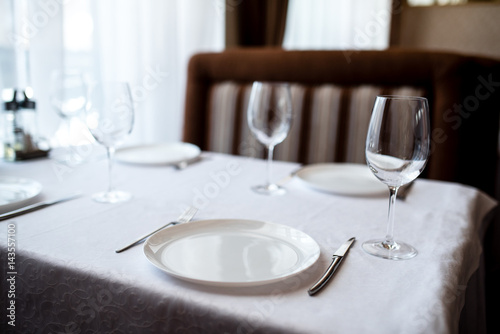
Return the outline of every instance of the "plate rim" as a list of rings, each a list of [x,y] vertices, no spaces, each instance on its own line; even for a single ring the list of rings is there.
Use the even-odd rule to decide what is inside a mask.
[[[196,159],[200,156],[202,152],[199,146],[188,142],[176,141],[172,141],[170,142],[164,142],[144,144],[140,144],[121,147],[116,149],[115,153],[114,158],[117,162],[133,165],[147,165],[154,166],[152,165],[161,166],[159,165],[167,166],[174,165],[181,162],[188,162]],[[148,148],[164,146],[166,145],[179,145],[192,148],[196,151],[196,154],[186,159],[178,160],[163,161],[153,162],[148,162],[134,161],[126,159],[120,158],[120,153],[128,150],[132,150],[142,148]]]
[[[0,178],[0,183],[7,179],[14,180],[20,180],[26,183],[28,182],[33,184],[36,186],[36,190],[34,194],[28,197],[18,201],[6,203],[4,204],[0,204],[0,213],[8,212],[12,210],[35,198],[40,195],[43,189],[43,185],[38,181],[31,178],[24,177],[20,177],[8,175],[2,175]]]
[[[296,228],[287,225],[266,221],[253,219],[229,218],[222,218],[220,219],[204,219],[177,225],[159,231],[147,238],[143,246],[143,253],[151,264],[157,268],[171,276],[188,282],[195,283],[206,286],[229,287],[242,287],[259,286],[274,283],[285,279],[291,276],[299,274],[309,268],[317,262],[321,254],[321,249],[318,243],[308,234]],[[176,273],[168,269],[164,264],[158,265],[149,257],[154,255],[148,255],[149,250],[148,248],[152,239],[160,234],[168,234],[170,229],[192,229],[196,230],[196,224],[204,224],[204,227],[211,224],[227,224],[231,222],[240,222],[264,224],[268,226],[281,227],[296,231],[308,239],[315,251],[310,253],[310,258],[293,271],[288,273],[267,279],[248,281],[229,281],[207,280],[194,277],[190,277]]]
[[[379,181],[381,186],[380,190],[366,191],[356,191],[350,192],[340,191],[319,185],[315,184],[303,178],[300,174],[308,170],[320,168],[334,168],[343,167],[361,169],[369,169],[368,165],[360,163],[344,162],[334,162],[329,163],[319,163],[307,165],[303,167],[295,173],[296,178],[309,187],[316,190],[332,194],[348,196],[356,197],[361,196],[379,196],[387,194],[388,191],[387,188],[383,187],[383,183]],[[376,182],[376,178],[374,175],[375,180]]]

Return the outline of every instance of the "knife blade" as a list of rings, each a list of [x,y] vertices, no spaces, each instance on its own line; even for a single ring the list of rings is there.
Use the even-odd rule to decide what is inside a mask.
[[[343,259],[346,255],[351,246],[355,242],[355,237],[353,237],[348,240],[334,253],[332,262],[331,263],[321,278],[308,290],[308,295],[312,296],[321,290],[333,276]]]
[[[74,199],[82,195],[81,191],[76,193],[52,200],[48,200],[40,202],[20,208],[0,215],[0,221],[6,220],[15,217],[31,212],[62,202]]]

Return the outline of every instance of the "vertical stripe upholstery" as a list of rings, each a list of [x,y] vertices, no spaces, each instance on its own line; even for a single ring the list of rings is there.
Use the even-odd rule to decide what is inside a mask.
[[[365,163],[365,140],[372,109],[376,96],[382,94],[417,96],[425,96],[423,88],[406,86],[396,87],[387,87],[364,85],[348,87],[329,84],[310,86],[294,83],[291,86],[293,115],[292,124],[288,137],[276,147],[275,159],[279,160],[312,163],[342,161],[360,163]],[[209,133],[208,150],[217,152],[263,158],[266,153],[263,146],[254,138],[248,126],[246,113],[252,84],[225,81],[213,84],[209,91]]]
[[[293,114],[292,118],[292,122],[289,133],[286,139],[280,144],[276,148],[275,158],[278,160],[293,161],[299,161],[299,151],[301,135],[302,114],[304,107],[304,102],[305,90],[304,86],[293,84],[291,86],[292,110]]]
[[[242,115],[239,126],[240,126],[241,131],[238,137],[240,143],[237,150],[230,152],[225,153],[229,153],[252,157],[261,158],[265,156],[264,148],[257,140],[252,134],[248,125],[247,116],[246,111],[248,107],[252,84],[246,84],[241,86],[243,90],[242,99],[241,110],[236,110],[233,112],[240,112]]]
[[[235,85],[230,82],[225,82],[211,87],[210,93],[210,104],[209,133],[209,147],[215,151],[220,152],[225,152],[229,153],[233,151],[233,141],[236,134],[234,125],[237,111],[236,107],[239,88],[238,85]]]
[[[364,163],[365,161],[365,145],[366,135],[370,119],[372,109],[377,95],[382,93],[380,87],[369,86],[363,85],[351,90],[350,104],[346,107],[348,120],[346,126],[347,131],[345,135],[345,162]]]
[[[307,156],[306,162],[311,163],[319,161],[334,161],[335,157],[337,142],[337,133],[339,125],[340,101],[342,89],[332,85],[324,85],[314,89],[311,107],[311,120],[310,125],[311,129],[309,133]]]

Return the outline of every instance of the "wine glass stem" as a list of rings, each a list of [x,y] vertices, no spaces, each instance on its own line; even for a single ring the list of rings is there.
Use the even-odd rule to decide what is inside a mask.
[[[113,191],[112,173],[113,165],[113,161],[115,150],[115,148],[113,147],[107,147],[108,168],[108,191],[109,193]]]
[[[397,192],[399,188],[400,187],[397,187],[389,186],[390,196],[389,201],[388,218],[388,222],[387,231],[385,239],[384,246],[385,247],[389,249],[395,249],[397,246],[396,242],[395,242],[393,237],[394,225],[394,221],[395,207]]]
[[[273,157],[274,145],[270,145],[268,148],[267,175],[267,184],[269,187],[272,183],[271,184],[272,174],[272,163]]]
[[[69,148],[73,145],[71,145],[72,140],[71,133],[71,119],[68,117],[63,117],[63,121],[62,121],[64,129],[64,136],[63,140],[64,140],[63,146],[67,148]]]

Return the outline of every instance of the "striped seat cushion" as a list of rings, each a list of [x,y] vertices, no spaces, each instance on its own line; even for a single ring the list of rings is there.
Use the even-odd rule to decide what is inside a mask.
[[[293,115],[292,125],[288,137],[275,149],[275,159],[305,163],[334,162],[346,162],[365,163],[365,140],[372,109],[376,96],[381,94],[390,95],[425,96],[424,88],[417,87],[387,87],[364,85],[348,87],[329,84],[310,86],[299,84],[291,84]],[[252,135],[248,126],[246,114],[252,83],[239,83],[227,81],[212,85],[209,95],[209,113],[208,150],[217,152],[242,155],[252,157],[265,157],[265,148]]]

